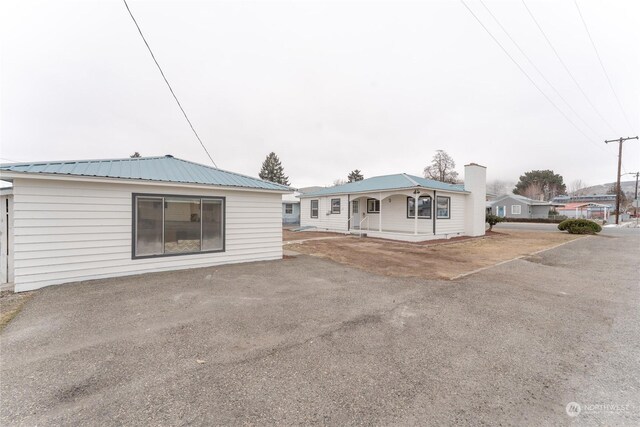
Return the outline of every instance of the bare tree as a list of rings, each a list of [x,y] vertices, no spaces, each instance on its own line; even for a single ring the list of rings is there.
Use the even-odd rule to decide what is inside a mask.
[[[514,181],[509,181],[496,179],[487,183],[487,192],[497,196],[510,193],[510,191],[515,185]]]
[[[521,190],[520,194],[525,197],[535,200],[542,200],[544,197],[544,190],[542,184],[536,182],[532,182]]]
[[[569,184],[569,194],[573,196],[577,196],[584,195],[584,191],[588,186],[584,181],[580,179],[576,179]]]
[[[333,186],[337,186],[342,185],[346,183],[347,183],[347,181],[343,179],[340,178],[333,181]]]
[[[424,176],[427,178],[443,182],[452,183],[458,183],[458,174],[455,170],[455,163],[452,157],[443,150],[437,150],[430,165],[424,168]]]

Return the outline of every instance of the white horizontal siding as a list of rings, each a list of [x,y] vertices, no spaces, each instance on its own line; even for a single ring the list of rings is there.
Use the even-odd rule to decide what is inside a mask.
[[[446,219],[436,219],[436,234],[439,235],[464,234],[465,218],[465,204],[467,195],[451,193],[438,193],[437,191],[436,195],[450,197],[450,218]]]
[[[282,215],[280,194],[209,189],[190,189],[175,187],[122,184],[16,179],[14,183],[15,213],[14,267],[16,290],[21,291],[67,282],[169,270],[210,266],[230,263],[282,259]],[[131,260],[132,218],[132,193],[154,193],[160,195],[187,195],[226,198],[226,252],[139,259]]]
[[[332,196],[334,197],[301,198],[300,226],[310,226],[325,230],[344,231],[348,230],[349,209],[347,196]],[[341,199],[341,207],[340,214],[331,214],[331,199]],[[319,207],[318,218],[311,218],[311,200],[318,200]]]

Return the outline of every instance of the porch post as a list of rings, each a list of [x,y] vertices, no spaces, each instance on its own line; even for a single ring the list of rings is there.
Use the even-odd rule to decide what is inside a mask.
[[[414,193],[414,235],[418,235],[418,201],[419,195]]]
[[[382,207],[383,203],[382,202],[381,193],[379,193],[380,213],[379,211],[379,232],[382,232],[381,220],[382,214]]]

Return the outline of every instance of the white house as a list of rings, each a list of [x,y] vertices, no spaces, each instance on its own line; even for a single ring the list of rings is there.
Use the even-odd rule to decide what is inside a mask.
[[[301,195],[301,226],[330,231],[346,232],[390,239],[410,241],[422,241],[460,236],[480,236],[485,234],[486,167],[473,163],[465,166],[464,184],[449,184],[403,173],[399,174],[375,177],[334,187],[325,188]]]
[[[4,195],[2,201],[9,207],[6,230],[10,230],[3,243],[3,281],[14,281],[16,291],[24,291],[69,282],[84,280],[252,261],[282,259],[282,194],[292,191],[289,187],[167,156],[109,160],[92,160],[0,165],[0,179],[13,183],[12,197]]]

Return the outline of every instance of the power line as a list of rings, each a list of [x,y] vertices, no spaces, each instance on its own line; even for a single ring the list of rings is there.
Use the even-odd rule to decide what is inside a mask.
[[[522,0],[522,2],[529,15],[532,19],[540,31],[550,47],[561,64],[574,83],[592,108],[596,113],[611,130],[612,132],[617,133],[610,124],[599,111],[592,102],[586,93],[571,72],[553,45],[525,2],[525,0]]]
[[[162,76],[172,95],[183,114],[191,129],[202,147],[216,169],[218,167],[199,136],[187,115],[170,84],[167,79],[162,69],[150,47],[137,22],[128,5],[126,0],[123,0],[125,6],[146,46]]]
[[[482,0],[479,0],[489,14],[511,41],[528,62],[553,91],[585,126],[599,137],[599,133],[589,125],[589,123],[581,117],[578,113],[560,93],[546,77],[544,73],[537,67],[533,61],[524,51],[521,47],[496,17]]]
[[[579,6],[576,0],[574,0],[574,3],[587,34],[589,39],[598,59],[599,63],[608,82],[609,86],[626,121],[630,129],[633,131],[633,127],[626,113],[610,79],[609,75],[606,70],[601,57],[592,37],[585,20],[582,14]]]
[[[527,78],[533,85],[547,100],[551,104],[557,109],[560,114],[588,140],[601,150],[606,152],[608,152],[592,139],[570,119],[536,83],[531,77],[506,49],[489,30],[472,10],[465,2],[464,0],[459,0],[488,34],[509,58]]]

